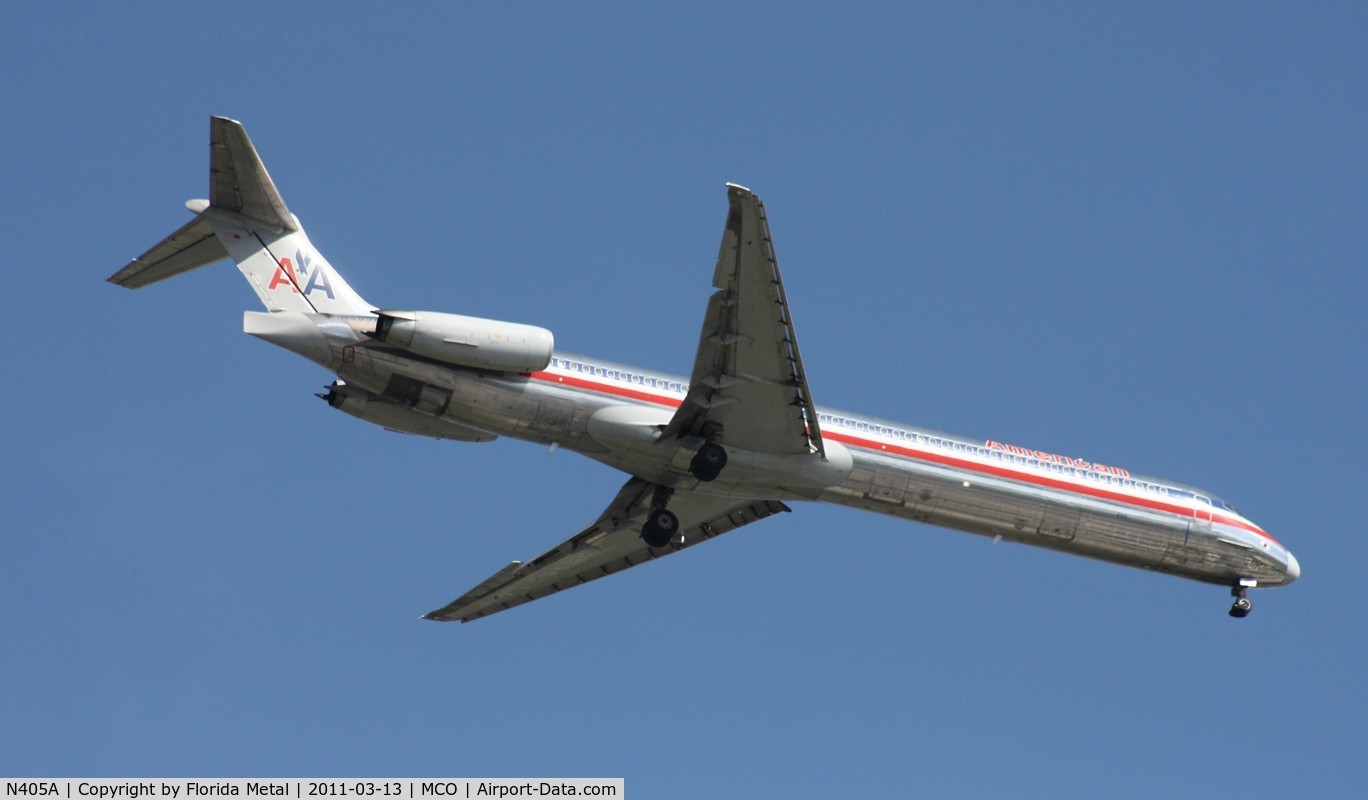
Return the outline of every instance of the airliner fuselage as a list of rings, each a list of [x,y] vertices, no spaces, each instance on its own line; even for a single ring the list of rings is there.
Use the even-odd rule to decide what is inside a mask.
[[[414,363],[403,354],[355,350],[350,364],[342,362],[346,344],[335,341],[335,362],[326,364],[348,383],[382,395],[396,373],[439,387],[447,418],[467,427],[572,450],[651,482],[696,491],[754,496],[761,491],[774,500],[828,502],[1217,584],[1236,585],[1242,579],[1270,587],[1294,581],[1301,570],[1292,554],[1273,537],[1212,493],[1112,466],[991,440],[976,439],[819,407],[818,416],[829,452],[835,444],[845,452],[829,472],[808,477],[781,468],[702,483],[655,444],[655,437],[688,395],[686,378],[559,352],[544,371],[514,376],[453,371],[439,365]]]
[[[1301,574],[1297,559],[1273,537],[1211,493],[1067,454],[1029,448],[1013,442],[967,438],[820,407],[812,398],[763,203],[747,188],[728,184],[729,209],[692,371],[688,379],[555,351],[552,332],[532,326],[438,312],[382,309],[363,300],[317,250],[280,196],[239,122],[212,118],[210,198],[186,203],[194,218],[108,280],[135,289],[225,258],[233,259],[267,310],[244,316],[244,331],[318,362],[339,377],[321,396],[339,410],[394,431],[478,443],[508,436],[572,450],[627,473],[631,477],[596,521],[528,563],[515,561],[425,619],[471,621],[670,554],[789,509],[788,501],[828,502],[1226,586],[1236,598],[1231,616],[1248,615],[1247,589],[1289,584]]]

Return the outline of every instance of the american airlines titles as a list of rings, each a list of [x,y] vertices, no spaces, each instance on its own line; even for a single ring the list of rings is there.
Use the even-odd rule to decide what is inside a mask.
[[[1089,461],[987,440],[981,445],[935,435],[905,430],[877,423],[819,412],[818,419],[824,430],[838,430],[843,428],[908,443],[922,449],[939,450],[1017,466],[1028,467],[1062,476],[1073,477],[1165,497],[1190,494],[1161,485],[1131,477],[1128,470]]]

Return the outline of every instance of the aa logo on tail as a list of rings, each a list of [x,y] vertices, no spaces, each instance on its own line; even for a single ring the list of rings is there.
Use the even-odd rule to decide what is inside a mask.
[[[314,263],[313,258],[301,250],[297,250],[293,262],[287,257],[281,258],[277,269],[268,286],[269,291],[283,285],[288,286],[293,293],[307,295],[317,290],[322,290],[329,299],[336,299],[329,280],[329,275],[325,262]],[[304,286],[301,290],[301,280]]]

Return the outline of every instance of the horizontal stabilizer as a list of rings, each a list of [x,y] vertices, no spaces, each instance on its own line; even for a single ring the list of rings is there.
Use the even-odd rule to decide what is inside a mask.
[[[185,207],[197,217],[106,280],[117,285],[135,289],[228,257],[234,261],[268,311],[337,315],[370,315],[373,307],[357,294],[311,243],[297,219],[290,213],[241,123],[222,117],[211,117],[210,144],[210,182],[208,199],[190,200]],[[307,356],[316,360],[317,349],[310,345]],[[332,360],[329,352],[320,364]]]
[[[130,288],[139,288],[228,257],[228,252],[216,237],[208,220],[198,216],[106,280],[112,283]]]

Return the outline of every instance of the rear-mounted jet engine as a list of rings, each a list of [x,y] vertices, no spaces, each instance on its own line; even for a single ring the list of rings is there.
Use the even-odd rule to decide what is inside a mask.
[[[439,312],[382,310],[376,312],[378,319],[373,337],[383,343],[422,356],[446,363],[501,372],[528,373],[544,370],[551,361],[554,344],[552,332],[539,327]]]

